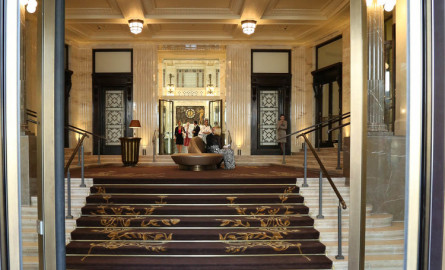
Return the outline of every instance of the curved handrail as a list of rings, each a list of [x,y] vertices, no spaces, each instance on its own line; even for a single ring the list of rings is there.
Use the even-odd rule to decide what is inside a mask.
[[[79,150],[79,149],[83,143],[85,137],[90,137],[85,133],[83,133],[83,134],[79,140],[76,146],[76,147],[70,157],[64,169],[66,175],[70,166],[72,162],[73,161],[76,154]]]
[[[80,134],[81,134],[85,133],[93,136],[94,137],[95,137],[106,140],[106,138],[104,137],[93,133],[82,129],[69,124],[68,123],[67,127],[73,129],[80,131],[81,131]],[[79,133],[78,131],[77,133]]]
[[[316,159],[324,175],[325,175],[341,204],[343,209],[346,209],[347,207],[346,203],[345,202],[334,183],[333,182],[328,172],[324,166],[322,162],[311,143],[310,142],[307,137],[307,133],[305,133],[298,135],[297,137],[303,137],[306,143],[309,147],[311,151]]]
[[[335,130],[340,129],[346,126],[350,125],[350,122],[343,124],[339,126],[332,128],[327,131],[327,133],[330,133]]]
[[[314,131],[318,129],[326,126],[332,123],[334,123],[350,117],[350,112],[346,113],[341,115],[327,120],[313,125],[305,128],[284,136],[277,139],[278,140],[300,133],[309,129],[311,129],[310,132],[305,132],[305,134],[307,134]]]

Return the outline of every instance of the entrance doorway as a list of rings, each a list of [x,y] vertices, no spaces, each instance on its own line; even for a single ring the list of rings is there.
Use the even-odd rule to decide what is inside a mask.
[[[223,107],[222,100],[189,100],[185,99],[177,100],[165,100],[161,99],[159,102],[159,155],[171,155],[177,151],[175,146],[174,135],[175,128],[180,120],[184,128],[188,122],[191,128],[193,127],[193,122],[197,121],[198,125],[204,125],[204,120],[209,119],[209,125],[213,127],[219,126],[223,130],[222,123]]]
[[[316,124],[341,116],[342,112],[342,63],[337,63],[312,72],[313,78],[313,87],[315,92],[316,106]],[[327,125],[320,130],[316,130],[316,147],[333,147],[335,141],[337,143],[338,134],[339,130],[328,133],[329,130],[341,124],[341,121]]]

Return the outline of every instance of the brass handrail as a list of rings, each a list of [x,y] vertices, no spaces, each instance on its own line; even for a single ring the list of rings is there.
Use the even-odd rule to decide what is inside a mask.
[[[69,124],[68,123],[67,128],[75,129],[79,131],[82,131],[80,132],[76,132],[81,134],[86,133],[93,136],[94,137],[95,137],[106,140],[106,138],[104,137],[93,133],[82,129]]]
[[[321,160],[316,152],[314,148],[308,139],[306,135],[306,134],[310,132],[306,132],[297,136],[297,138],[299,137],[303,137],[306,143],[309,147],[311,151],[316,159],[324,175],[325,175],[341,204],[343,209],[345,209],[348,207],[347,206],[343,198],[339,192],[337,188],[333,182],[328,172],[324,166]]]
[[[302,129],[292,133],[286,135],[277,139],[278,140],[300,133],[309,129],[313,129],[309,131],[311,132],[306,132],[305,134],[309,133],[326,126],[332,123],[334,123],[350,117],[350,112],[346,113],[341,115],[327,120],[313,125]]]
[[[70,166],[72,162],[73,161],[76,154],[79,150],[79,149],[83,143],[85,137],[90,137],[85,133],[83,133],[83,134],[79,140],[75,148],[66,165],[64,169],[66,175]]]
[[[335,130],[340,129],[346,126],[350,125],[350,122],[343,124],[339,126],[332,128],[327,131],[327,133],[330,133]]]

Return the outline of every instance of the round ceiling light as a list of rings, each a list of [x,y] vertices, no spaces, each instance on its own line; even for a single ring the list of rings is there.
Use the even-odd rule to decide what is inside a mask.
[[[241,22],[242,30],[243,28],[243,33],[250,35],[254,33],[256,26],[256,21],[252,20],[245,20]]]
[[[138,34],[142,32],[143,26],[143,20],[135,19],[131,19],[133,20],[129,20],[129,25],[130,31],[134,34]]]

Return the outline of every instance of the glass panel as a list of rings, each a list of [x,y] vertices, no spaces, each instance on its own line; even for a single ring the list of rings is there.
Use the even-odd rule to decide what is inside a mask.
[[[322,90],[322,117],[321,122],[327,121],[330,117],[330,91],[329,84],[324,84]],[[327,126],[322,128],[322,142],[326,142],[329,141],[328,134],[327,132],[329,128],[329,126]]]
[[[173,101],[168,101],[160,100],[160,130],[159,141],[160,145],[159,150],[159,154],[164,155],[168,155],[173,153],[173,149],[174,145],[173,140],[174,131],[173,126]]]
[[[277,133],[276,126],[279,115],[279,90],[261,90],[259,97],[260,100],[259,105],[259,140],[259,144],[262,146],[276,146]]]
[[[340,116],[340,96],[338,84],[337,82],[333,82],[332,85],[332,106],[331,110],[332,110],[331,118],[334,118]],[[339,130],[332,131],[330,140],[334,141],[338,141],[338,138]],[[330,128],[333,128],[339,125],[339,122],[338,122],[331,124]]]
[[[106,90],[105,97],[105,134],[107,139],[106,141],[106,145],[120,145],[119,137],[123,137],[125,128],[125,113],[124,90]]]
[[[405,195],[406,147],[406,69],[407,64],[406,53],[406,29],[401,30],[405,27],[396,28],[402,33],[396,33],[397,55],[395,64],[396,78],[395,96],[400,97],[394,104],[396,112],[395,125],[393,129],[392,125],[391,112],[387,110],[392,106],[388,101],[392,94],[392,77],[384,72],[391,68],[385,62],[384,23],[385,13],[382,6],[378,5],[376,0],[368,8],[367,16],[368,20],[368,88],[368,116],[366,180],[366,232],[365,269],[403,269],[404,243]],[[406,16],[397,17],[397,24],[406,25]]]
[[[213,127],[221,127],[221,107],[222,101],[218,100],[219,101],[212,101],[209,103],[210,109],[210,125]]]
[[[26,7],[21,5],[20,22],[20,73],[21,87],[20,98],[21,118],[20,129],[21,133],[20,140],[20,163],[21,173],[20,177],[21,185],[19,194],[21,195],[21,217],[23,269],[39,269],[39,254],[44,251],[39,249],[38,236],[36,226],[38,218],[39,207],[41,207],[39,196],[41,196],[41,178],[38,173],[38,163],[41,159],[41,155],[38,150],[38,142],[42,140],[41,136],[42,132],[37,124],[41,116],[41,105],[39,84],[41,75],[41,68],[42,64],[39,55],[39,51],[41,51],[41,43],[37,42],[41,39],[41,31],[38,29],[39,25],[38,21],[41,20],[41,9],[39,6],[34,14],[26,11]]]
[[[331,42],[327,44],[317,48],[317,68],[320,69],[327,66],[340,62],[342,62],[342,49],[343,43],[341,38],[339,39]]]

